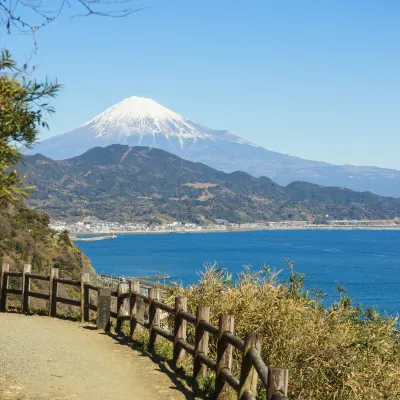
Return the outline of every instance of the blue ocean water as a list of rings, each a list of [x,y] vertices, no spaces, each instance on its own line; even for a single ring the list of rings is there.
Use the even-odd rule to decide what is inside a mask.
[[[76,242],[82,251],[89,257],[98,273],[104,272],[118,275],[137,276],[153,275],[162,272],[187,284],[195,282],[205,263],[217,263],[220,268],[227,268],[233,275],[242,270],[244,265],[250,265],[256,270],[268,265],[282,271],[280,275],[283,280],[289,276],[286,258],[294,261],[296,271],[306,275],[305,285],[309,288],[316,287],[328,294],[328,301],[338,298],[334,288],[337,282],[346,288],[348,294],[353,297],[354,302],[370,307],[376,306],[380,311],[395,315],[400,311],[400,231],[359,231],[355,230],[329,231],[314,230],[292,231],[263,231],[222,233],[118,235],[115,239],[92,242]]]

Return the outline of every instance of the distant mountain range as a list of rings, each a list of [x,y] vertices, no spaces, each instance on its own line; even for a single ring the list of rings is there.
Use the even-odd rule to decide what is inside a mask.
[[[57,160],[75,157],[96,146],[104,147],[113,144],[126,144],[132,146],[147,146],[162,149],[186,159],[197,162],[201,162],[226,172],[241,170],[258,177],[265,176],[271,178],[282,186],[294,181],[305,181],[327,186],[337,186],[359,191],[369,191],[382,195],[400,197],[400,171],[373,167],[345,165],[341,166],[315,161],[311,161],[274,152],[249,142],[224,130],[213,130],[198,124],[162,106],[151,99],[136,97],[131,97],[109,108],[91,120],[76,129],[61,135],[45,140],[36,146],[29,154],[40,153]]]
[[[320,186],[304,182],[295,182],[283,187],[266,177],[256,178],[244,172],[225,173],[202,164],[185,160],[162,150],[145,147],[130,147],[126,145],[111,145],[104,148],[100,147],[94,148],[77,157],[59,161],[40,155],[26,156],[19,170],[28,176],[28,183],[38,187],[30,204],[47,212],[52,218],[79,219],[86,216],[95,216],[103,220],[123,222],[140,221],[155,223],[176,221],[202,223],[213,223],[219,220],[238,222],[297,220],[321,221],[325,219],[388,219],[400,217],[400,199],[381,197],[370,192],[360,193],[345,189]]]

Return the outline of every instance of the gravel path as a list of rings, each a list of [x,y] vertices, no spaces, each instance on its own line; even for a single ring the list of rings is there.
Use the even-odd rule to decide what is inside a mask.
[[[1,313],[0,318],[0,400],[33,399],[41,400],[72,399],[118,399],[122,398],[139,399],[174,399],[178,400],[191,398],[190,394],[180,391],[168,375],[160,371],[160,367],[151,360],[99,331],[85,328],[81,325],[73,322],[44,317]]]

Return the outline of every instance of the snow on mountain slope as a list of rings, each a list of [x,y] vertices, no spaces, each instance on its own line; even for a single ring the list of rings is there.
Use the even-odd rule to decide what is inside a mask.
[[[108,138],[121,139],[135,135],[139,135],[140,139],[144,136],[152,136],[156,140],[156,135],[162,135],[168,138],[175,135],[183,148],[184,140],[191,139],[196,140],[198,139],[211,138],[212,135],[198,131],[190,122],[180,115],[162,106],[153,100],[147,98],[131,97],[109,108],[81,127],[90,127],[97,132],[96,138]]]
[[[130,146],[146,146],[159,148],[189,160],[204,163],[212,167],[228,172],[241,170],[256,176],[266,176],[274,179],[277,183],[285,185],[293,181],[306,181],[326,186],[338,186],[360,191],[371,191],[380,195],[400,197],[400,171],[370,167],[337,166],[321,162],[306,160],[270,151],[223,130],[214,130],[198,124],[168,109],[151,99],[133,96],[109,108],[78,128],[63,134],[45,140],[36,146],[29,154],[41,153],[54,159],[65,159],[77,156],[94,147],[103,147],[113,144],[126,144]]]
[[[223,140],[257,146],[240,138],[226,132],[225,135],[194,123],[188,119],[168,109],[151,99],[133,96],[125,99],[119,103],[109,108],[78,128],[63,135],[43,141],[43,145],[65,135],[69,136],[78,130],[84,137],[93,139],[93,146],[101,145],[101,142],[132,143],[138,145],[143,145],[143,141],[156,147],[158,140],[173,140],[182,148],[199,140]]]

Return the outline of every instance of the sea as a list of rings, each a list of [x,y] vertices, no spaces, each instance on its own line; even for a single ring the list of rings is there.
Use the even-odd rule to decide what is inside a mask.
[[[305,275],[305,285],[310,291],[314,288],[321,290],[328,295],[325,301],[329,303],[338,299],[336,284],[344,287],[348,295],[352,297],[355,304],[360,304],[365,307],[374,307],[382,313],[396,316],[400,311],[400,230],[283,230],[275,231],[263,231],[200,233],[143,234],[118,234],[117,238],[90,242],[77,242],[78,247],[90,258],[97,272],[125,276],[147,276],[161,273],[169,275],[169,281],[178,281],[185,285],[196,283],[205,266],[215,264],[220,268],[226,268],[235,278],[246,266],[255,271],[260,270],[265,265],[280,272],[278,280],[287,280],[289,276],[288,260],[293,261],[295,271]]]

